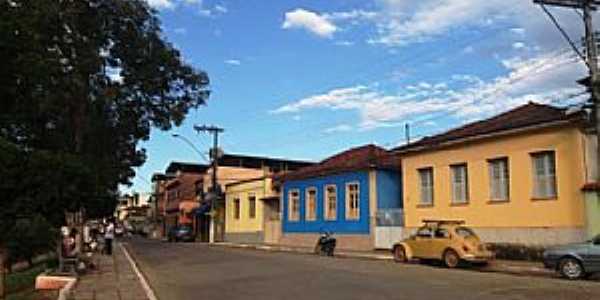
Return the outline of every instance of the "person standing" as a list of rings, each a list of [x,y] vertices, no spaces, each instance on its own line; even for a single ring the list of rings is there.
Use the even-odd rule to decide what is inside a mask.
[[[108,223],[105,229],[104,237],[105,241],[105,250],[107,255],[112,255],[112,245],[114,237],[114,224],[112,220],[108,220]]]

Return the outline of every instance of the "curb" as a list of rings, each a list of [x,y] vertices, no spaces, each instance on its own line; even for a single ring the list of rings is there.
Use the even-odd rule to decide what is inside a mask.
[[[123,243],[119,243],[119,247],[121,248],[130,264],[138,278],[142,287],[144,290],[148,299],[151,300],[155,300],[159,299],[156,296],[156,295],[143,274],[138,267],[136,262],[132,257],[125,246],[124,247]]]
[[[59,295],[57,299],[58,300],[67,300],[69,297],[78,280],[77,278],[74,278],[68,282],[64,287],[59,290]]]
[[[500,264],[496,261],[492,261],[487,267],[471,268],[467,270],[488,273],[499,273],[515,275],[528,276],[545,277],[552,278],[556,277],[555,272],[539,267],[513,266],[504,264]],[[251,249],[272,252],[281,252],[307,254],[313,254],[313,252],[307,249],[301,249],[292,247],[280,246],[255,245],[247,244],[240,244],[225,242],[221,242],[219,243],[211,244],[211,246],[225,247],[243,249]],[[393,256],[382,254],[369,254],[342,252],[336,252],[334,257],[338,258],[349,259],[375,260],[384,261],[393,261]]]

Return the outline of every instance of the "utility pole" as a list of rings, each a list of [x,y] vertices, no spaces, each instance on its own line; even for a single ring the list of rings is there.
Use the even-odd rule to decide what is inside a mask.
[[[551,19],[556,26],[571,45],[576,53],[585,60],[589,71],[589,88],[591,95],[593,113],[592,113],[595,132],[597,140],[596,153],[597,154],[596,161],[597,165],[596,170],[596,182],[600,174],[600,87],[598,67],[597,49],[593,27],[592,18],[592,11],[595,11],[600,3],[598,0],[534,0],[533,2],[540,5],[544,11]],[[555,6],[573,9],[582,11],[582,15],[585,28],[585,38],[586,58],[581,54],[551,13],[544,7],[547,6]]]
[[[219,150],[218,145],[218,134],[224,132],[225,129],[214,126],[200,125],[202,126],[195,125],[194,128],[197,132],[205,132],[213,135],[213,148],[211,152],[212,166],[212,188],[210,222],[209,243],[215,243],[215,227],[216,223],[215,220],[217,217],[216,204],[221,195],[220,190],[218,186],[217,174],[218,168]]]
[[[409,123],[405,123],[405,136],[407,146],[409,143],[410,145],[410,127]]]

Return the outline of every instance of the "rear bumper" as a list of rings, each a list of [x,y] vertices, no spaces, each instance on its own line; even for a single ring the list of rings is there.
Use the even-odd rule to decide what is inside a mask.
[[[462,259],[468,262],[472,262],[477,263],[487,262],[494,259],[494,255],[490,252],[491,253],[487,253],[467,254],[463,254]]]

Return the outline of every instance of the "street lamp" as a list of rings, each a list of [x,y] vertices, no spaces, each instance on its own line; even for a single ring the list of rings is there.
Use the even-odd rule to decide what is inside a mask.
[[[209,161],[208,157],[202,152],[188,139],[184,136],[174,133],[176,134],[172,134],[172,137],[180,139],[190,146],[193,150],[201,156],[205,161]]]

